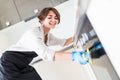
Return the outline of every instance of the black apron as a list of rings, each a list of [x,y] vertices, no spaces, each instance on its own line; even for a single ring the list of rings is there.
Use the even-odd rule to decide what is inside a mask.
[[[0,60],[0,80],[42,80],[41,78],[33,67],[28,64],[32,61],[33,58],[37,56],[38,55],[34,52],[27,52],[11,51],[7,51],[4,53],[3,54]]]

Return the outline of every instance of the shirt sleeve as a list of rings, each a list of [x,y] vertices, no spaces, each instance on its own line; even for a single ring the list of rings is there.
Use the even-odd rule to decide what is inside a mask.
[[[39,29],[36,29],[32,30],[28,32],[24,35],[22,40],[21,41],[22,45],[23,43],[25,48],[26,47],[32,51],[35,51],[38,55],[38,56],[44,60],[49,61],[53,61],[54,59],[55,51],[51,49],[48,48],[44,43],[43,39],[42,32],[39,31]]]
[[[66,41],[66,39],[57,38],[57,37],[50,33],[49,32],[47,45],[52,45],[50,46],[57,45],[64,46]]]

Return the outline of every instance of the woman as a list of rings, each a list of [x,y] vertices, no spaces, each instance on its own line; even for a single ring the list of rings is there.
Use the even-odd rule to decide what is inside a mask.
[[[42,80],[41,78],[33,67],[28,64],[31,62],[34,57],[39,56],[44,60],[50,61],[59,60],[66,60],[71,59],[75,60],[75,58],[74,54],[78,54],[75,52],[72,54],[70,53],[72,52],[57,52],[48,48],[49,45],[62,45],[60,46],[69,45],[73,40],[73,38],[71,37],[65,40],[66,39],[59,39],[55,37],[51,34],[49,32],[50,30],[55,28],[56,24],[59,24],[60,22],[60,15],[56,9],[51,7],[46,7],[40,12],[38,17],[39,21],[41,24],[41,26],[35,27],[32,29],[26,32],[16,44],[7,49],[2,56],[0,62],[0,80]],[[71,54],[72,55],[72,59],[71,56]]]

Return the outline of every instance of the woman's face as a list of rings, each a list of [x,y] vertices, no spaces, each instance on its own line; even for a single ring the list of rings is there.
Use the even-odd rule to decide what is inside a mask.
[[[55,28],[55,25],[58,24],[58,19],[56,15],[53,11],[49,11],[48,15],[46,17],[42,22],[41,20],[41,24],[45,27],[52,29]]]

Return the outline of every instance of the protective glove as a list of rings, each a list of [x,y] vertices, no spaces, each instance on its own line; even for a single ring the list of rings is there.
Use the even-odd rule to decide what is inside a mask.
[[[84,64],[83,65],[88,63],[90,58],[90,54],[89,54],[84,51],[78,52],[74,51],[71,53],[71,57],[72,61],[74,61],[80,64]]]

